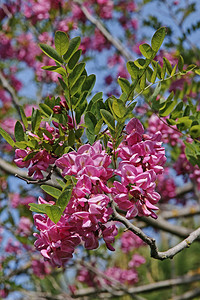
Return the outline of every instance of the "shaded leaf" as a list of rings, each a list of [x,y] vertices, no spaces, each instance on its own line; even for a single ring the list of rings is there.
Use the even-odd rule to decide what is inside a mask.
[[[111,114],[111,113],[104,109],[101,109],[100,112],[104,121],[108,126],[110,128],[113,130],[115,130],[115,121],[112,115]]]
[[[200,125],[195,125],[191,127],[189,131],[189,135],[190,134],[192,138],[196,138],[200,137]]]
[[[27,129],[28,127],[28,123],[27,118],[25,114],[24,110],[22,106],[19,107],[20,111],[21,118],[25,128]]]
[[[81,75],[85,67],[85,63],[79,63],[79,65],[78,63],[74,69],[73,70],[71,74],[70,72],[69,78],[69,82],[71,87],[72,87]]]
[[[17,142],[25,141],[23,140],[25,139],[23,127],[21,123],[18,121],[17,121],[15,125],[15,129],[14,130],[15,134],[15,138]]]
[[[39,110],[38,109],[34,110],[33,108],[32,112],[31,121],[32,131],[34,132],[39,128],[41,121],[41,114]]]
[[[66,62],[68,62],[70,58],[75,52],[78,48],[81,42],[81,38],[80,37],[76,37],[72,39],[71,39],[69,43],[69,46],[67,51],[64,55],[63,57]]]
[[[69,185],[61,194],[57,200],[56,202],[56,206],[58,206],[61,210],[63,212],[70,200],[72,192],[73,186],[71,185]]]
[[[97,121],[95,116],[92,112],[88,111],[87,111],[84,118],[85,122],[86,125],[88,130],[90,133],[94,134],[96,123],[97,125]]]
[[[184,63],[183,57],[181,55],[179,56],[178,65],[178,69],[179,71],[183,71]]]
[[[69,60],[67,67],[71,70],[73,69],[79,60],[82,52],[82,50],[80,49],[76,51]]]

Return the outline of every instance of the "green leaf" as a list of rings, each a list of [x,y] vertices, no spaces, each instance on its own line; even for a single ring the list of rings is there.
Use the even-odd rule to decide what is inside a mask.
[[[65,54],[67,50],[69,45],[69,41],[68,37],[65,32],[61,31],[56,31],[55,36],[55,46],[56,50],[60,56],[61,56]]]
[[[154,55],[155,57],[154,52],[149,44],[143,43],[145,44],[141,44],[139,47],[141,54],[145,57],[149,59],[153,59],[153,57]]]
[[[58,222],[60,219],[62,215],[62,211],[59,207],[55,205],[50,205],[52,206],[46,206],[45,210],[47,215],[55,224],[58,223]]]
[[[195,72],[197,75],[200,75],[200,69],[196,69]]]
[[[102,99],[103,95],[103,93],[102,92],[98,92],[98,93],[94,95],[92,99],[90,101],[87,108],[87,111],[90,111],[93,104],[97,101],[101,99]]]
[[[39,106],[42,112],[47,116],[51,116],[53,114],[53,110],[47,105],[43,103],[40,103]]]
[[[25,139],[23,127],[21,123],[18,121],[17,121],[15,125],[15,130],[14,128],[15,134],[15,138],[17,142],[25,141],[23,140]]]
[[[56,202],[56,206],[58,206],[61,210],[63,212],[70,200],[72,192],[73,186],[71,185],[69,185],[61,194],[57,200]]]
[[[83,85],[81,91],[82,89],[82,93],[84,91],[88,91],[87,92],[88,95],[92,90],[95,84],[96,80],[96,76],[93,74],[92,74],[88,76],[87,77]]]
[[[163,64],[161,72],[161,79],[164,80],[166,71],[166,63],[164,59],[163,60]]]
[[[113,130],[115,130],[115,122],[114,118],[111,114],[111,113],[104,109],[101,109],[100,112],[104,121],[108,126],[110,128]]]
[[[59,77],[58,78],[58,79],[63,90],[66,91],[67,90],[67,86],[65,82]]]
[[[153,83],[155,82],[157,76],[158,66],[158,62],[156,62],[156,64],[154,66],[154,70],[152,75],[151,78],[150,82]]]
[[[23,158],[23,161],[27,161],[33,158],[36,154],[37,153],[39,152],[37,151],[32,151],[32,152],[28,154],[28,155]]]
[[[130,84],[128,80],[124,78],[120,78],[119,76],[118,80],[117,80],[123,92],[127,94],[128,95],[130,91]]]
[[[198,162],[196,155],[196,149],[194,145],[195,144],[189,144],[191,143],[184,142],[185,146],[186,146],[185,149],[185,153],[186,157],[190,163],[194,166],[199,163]]]
[[[166,33],[166,28],[164,27],[162,27],[158,29],[154,34],[151,41],[151,44],[153,51],[158,52],[158,51],[160,48],[164,40]]]
[[[196,68],[196,65],[192,64],[190,65],[186,68],[186,72],[189,72]]]
[[[39,44],[39,45],[41,49],[44,53],[55,61],[59,64],[62,64],[63,63],[63,59],[62,58],[53,47],[50,46],[45,44]]]
[[[13,147],[15,146],[15,143],[8,133],[3,129],[0,127],[0,133],[3,138]]]
[[[144,90],[146,86],[146,73],[144,73],[141,78],[140,81],[140,86],[141,90]]]
[[[23,142],[17,142],[15,143],[15,147],[21,149],[26,149],[28,145],[28,142],[21,141]]]
[[[41,121],[41,114],[39,110],[38,109],[34,110],[33,108],[32,112],[31,121],[32,131],[34,132],[39,128]]]
[[[63,180],[59,179],[56,179],[56,180],[61,187],[64,188],[65,188],[66,184]]]
[[[172,67],[168,59],[164,57],[163,58],[164,63],[165,61],[166,66],[166,70],[168,75],[171,75],[172,69]]]
[[[95,132],[94,130],[95,135],[98,135],[102,127],[103,123],[103,119],[100,119],[97,123],[95,127]]]
[[[75,95],[76,93],[80,91],[81,88],[85,81],[86,77],[85,74],[84,76],[80,76],[73,86],[72,85],[71,92],[71,96]],[[75,103],[72,104],[75,105]]]
[[[53,206],[50,204],[43,204],[29,203],[30,208],[30,212],[31,211],[39,213],[43,213],[46,214],[46,210],[45,210],[47,206]]]
[[[74,69],[73,70],[71,74],[70,72],[69,78],[69,82],[71,87],[72,87],[81,75],[85,67],[85,63],[79,63],[79,65],[78,63]]]
[[[59,74],[64,77],[66,76],[66,72],[64,68],[59,66],[43,66],[42,68],[43,70],[55,72]]]
[[[134,63],[136,66],[137,67],[140,69],[144,69],[147,65],[147,60],[143,59],[144,58],[140,58],[136,60],[135,59]]]
[[[46,185],[41,185],[42,190],[53,197],[57,199],[58,199],[61,194],[61,191],[58,189],[54,187]]]
[[[175,76],[174,75],[176,71],[177,66],[176,64],[172,70],[171,75],[171,76]]]
[[[76,51],[69,60],[67,67],[71,70],[75,67],[80,58],[82,51],[81,49],[80,49]]]
[[[97,125],[97,121],[95,116],[92,112],[88,111],[87,111],[84,118],[85,122],[86,125],[88,130],[90,133],[94,134],[96,123]]]
[[[69,146],[73,146],[75,141],[75,135],[74,130],[70,130],[69,132],[68,139],[68,144]]]
[[[123,101],[119,99],[115,98],[112,105],[113,110],[117,117],[122,118],[123,118],[126,112],[126,109]]]
[[[164,108],[163,108],[159,110],[159,115],[163,117],[167,116],[171,113],[175,106],[177,102],[175,101],[169,101],[171,102],[167,102]]]
[[[69,43],[69,46],[67,51],[64,55],[63,57],[66,62],[68,62],[70,58],[75,52],[78,48],[81,42],[81,38],[80,37],[76,37],[72,39],[71,39]]]
[[[181,55],[179,56],[178,65],[178,69],[180,72],[183,71],[184,63],[183,57]]]
[[[86,135],[90,144],[92,145],[94,143],[95,139],[95,134],[90,132],[86,127]]]
[[[183,102],[181,102],[177,104],[177,105],[171,114],[171,118],[174,120],[180,117],[182,117],[183,113],[182,109],[183,111],[183,104],[184,106]]]
[[[195,125],[191,127],[189,131],[189,135],[190,134],[192,138],[196,138],[200,137],[200,125]]]
[[[28,123],[27,118],[25,114],[24,110],[22,106],[19,107],[20,111],[21,118],[25,128],[26,130],[28,127]]]
[[[178,119],[177,123],[177,127],[180,131],[184,130],[189,129],[192,123],[192,120],[188,118],[190,117],[186,116],[184,117],[182,117]]]
[[[139,68],[135,65],[133,61],[128,61],[127,64],[127,69],[129,73],[131,76],[132,77],[135,79],[138,77],[139,73]]]

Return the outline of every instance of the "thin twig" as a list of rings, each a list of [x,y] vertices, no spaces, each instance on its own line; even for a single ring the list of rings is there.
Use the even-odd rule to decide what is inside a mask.
[[[200,280],[200,275],[198,274],[199,275],[190,276],[188,275],[180,276],[176,278],[162,281],[149,284],[136,287],[132,287],[127,289],[130,294],[133,293],[137,294],[140,293],[148,293],[150,292],[159,290],[164,289],[175,286],[189,284]],[[96,292],[95,288],[90,287],[92,288],[86,288],[80,289],[74,293],[75,294],[71,296],[74,298],[77,298],[87,296],[91,296],[95,294]],[[118,290],[115,296],[116,297],[120,297],[126,294],[125,293],[124,291]],[[104,288],[102,288],[102,289],[98,291],[98,294],[106,292]],[[107,295],[106,293],[105,296]]]
[[[19,100],[16,94],[16,93],[12,87],[9,83],[8,81],[2,73],[1,71],[0,74],[0,81],[5,90],[7,90],[11,96],[12,97],[12,101],[20,117],[21,120],[20,107]]]
[[[1,158],[0,159],[0,169],[7,173],[7,174],[15,176],[19,178],[27,181],[31,183],[31,184],[35,182],[31,182],[32,180],[32,178],[26,174],[28,173],[24,171],[15,167]],[[52,179],[44,182],[46,182],[46,184],[56,187],[60,187],[60,186],[57,182],[55,177],[52,176]],[[42,183],[41,181],[40,183]]]
[[[159,260],[163,260],[169,258],[173,258],[176,254],[189,247],[200,235],[200,228],[197,229],[191,233],[190,234],[187,238],[182,241],[175,246],[163,252],[159,252],[156,243],[155,239],[152,238],[148,236],[139,228],[134,225],[128,220],[123,216],[119,214],[116,210],[114,201],[112,199],[111,202],[111,206],[113,210],[113,219],[114,221],[118,221],[125,225],[126,228],[131,231],[138,236],[148,245],[149,245],[151,253],[151,257],[152,257]]]
[[[78,5],[85,16],[92,24],[94,24],[107,40],[115,47],[126,60],[134,60],[134,58],[126,49],[126,48],[117,37],[114,38],[101,22],[90,13],[87,8],[83,5],[82,1],[78,0],[73,0],[74,3]]]

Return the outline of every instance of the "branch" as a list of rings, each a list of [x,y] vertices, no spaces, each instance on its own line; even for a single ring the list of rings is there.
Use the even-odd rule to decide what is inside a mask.
[[[156,243],[155,239],[152,238],[148,236],[139,228],[134,225],[128,220],[123,216],[119,214],[116,210],[115,205],[113,200],[111,200],[111,206],[113,210],[113,219],[114,221],[118,221],[125,225],[126,228],[131,231],[142,239],[145,243],[149,245],[151,252],[151,257],[155,258],[156,259],[163,260],[169,258],[173,258],[176,254],[180,252],[184,249],[189,247],[200,235],[200,228],[199,228],[194,231],[184,240],[168,250],[163,252],[159,252]]]
[[[0,159],[0,169],[9,174],[24,180],[28,183],[36,183],[32,178],[27,175],[26,171],[24,171],[20,169],[15,167],[1,158]],[[52,176],[51,180],[48,179],[50,179],[49,177],[46,181],[45,179],[40,181],[39,183],[47,182],[45,183],[54,187],[59,187],[60,189],[60,184],[59,186],[56,180],[56,179],[57,178]],[[38,181],[37,182],[38,184]]]
[[[21,119],[20,109],[19,106],[20,106],[19,104],[19,100],[16,94],[16,93],[12,87],[2,73],[1,71],[0,74],[0,81],[5,90],[7,90],[11,96],[12,97],[12,101]]]
[[[185,217],[189,217],[200,214],[200,209],[199,205],[193,205],[195,206],[185,207],[180,209],[174,208],[170,211],[163,211],[161,214],[162,218],[166,219],[177,218]]]
[[[108,281],[109,283],[109,288],[113,287],[113,289],[115,290],[111,291],[106,288],[106,285],[104,281],[103,284],[104,289],[105,289],[113,295],[117,295],[117,290],[121,290],[125,292],[124,293],[129,295],[133,298],[131,299],[140,300],[145,300],[144,298],[139,296],[135,295],[135,293],[130,293],[127,287],[128,286],[126,286],[115,279],[108,276],[90,264],[85,262],[80,263],[90,271],[99,277],[104,279]]]
[[[200,280],[200,275],[198,274],[199,275],[190,276],[186,275],[177,277],[177,278],[162,281],[149,284],[141,286],[129,288],[126,288],[130,295],[132,293],[138,294],[136,293],[148,293],[150,292],[159,290],[164,289],[175,286],[187,284],[198,281]],[[75,292],[72,296],[73,298],[77,298],[81,297],[94,295],[97,291],[95,288],[84,288]],[[124,295],[125,295],[125,291],[120,290],[115,292],[115,297],[120,297]],[[98,291],[98,295],[101,293],[105,293],[105,297],[107,294],[104,288],[102,288],[102,289]],[[185,298],[179,298],[181,299],[175,299],[177,300],[181,300]]]
[[[183,294],[179,296],[173,297],[173,299],[171,300],[182,300],[193,299],[200,295],[200,288],[195,288],[197,289],[194,289]]]
[[[139,217],[138,220],[140,220],[153,227],[175,235],[179,237],[184,238],[188,237],[193,231],[194,230],[190,229],[177,225],[172,224],[167,221],[160,216],[156,220],[151,218],[145,217]]]
[[[91,23],[95,25],[107,40],[115,47],[126,60],[134,60],[133,56],[126,50],[126,48],[121,42],[118,38],[114,38],[110,33],[104,26],[101,22],[94,17],[83,4],[80,0],[73,0],[74,3],[77,4],[85,16]]]

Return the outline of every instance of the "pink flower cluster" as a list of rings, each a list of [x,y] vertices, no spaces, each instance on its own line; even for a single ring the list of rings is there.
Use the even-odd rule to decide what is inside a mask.
[[[132,232],[131,231],[127,231],[123,233],[120,239],[121,243],[121,248],[124,253],[127,253],[133,250],[142,246],[146,245],[139,237]]]
[[[37,240],[35,244],[36,247],[46,259],[51,261],[55,265],[61,266],[71,257],[75,247],[82,242],[86,249],[96,249],[99,244],[99,238],[103,238],[108,249],[114,251],[112,244],[117,234],[117,229],[115,224],[109,221],[113,212],[110,206],[111,196],[121,209],[127,211],[126,218],[132,218],[137,215],[157,217],[153,210],[159,209],[155,205],[161,197],[155,190],[157,175],[162,173],[165,160],[165,152],[161,145],[161,134],[157,133],[151,137],[145,134],[143,127],[139,120],[133,118],[126,126],[126,135],[123,142],[118,147],[117,152],[120,159],[118,169],[114,170],[111,167],[111,156],[106,153],[102,148],[100,141],[95,142],[92,146],[88,144],[81,146],[77,151],[73,151],[65,154],[55,162],[56,166],[62,170],[62,176],[73,176],[77,181],[72,191],[72,195],[62,217],[58,223],[54,224],[47,216],[35,215],[34,217],[36,226],[41,234],[36,234]],[[108,182],[114,175],[119,176],[122,182],[114,181],[113,187],[108,187]],[[18,164],[24,165],[22,154],[19,158]],[[38,203],[48,203],[41,196]]]
[[[77,184],[73,189],[72,196],[65,210],[64,214],[58,223],[54,224],[47,216],[34,215],[35,223],[40,232],[40,235],[36,234],[37,240],[35,244],[36,247],[46,259],[49,259],[55,265],[61,266],[71,257],[75,247],[82,241],[86,249],[96,249],[100,243],[98,241],[101,236],[105,242],[109,250],[114,250],[112,244],[117,233],[116,224],[108,223],[113,208],[109,207],[110,198],[104,193],[110,193],[111,189],[106,185],[108,179],[113,175],[113,171],[109,166],[111,162],[111,158],[105,153],[99,141],[92,146],[87,144],[80,147],[77,152],[72,152],[65,154],[56,161],[56,165],[63,170],[62,176],[73,175],[77,180]],[[46,203],[41,197],[38,202],[42,203]],[[70,245],[70,250],[66,247]]]
[[[31,266],[34,274],[38,277],[43,279],[45,276],[51,273],[51,269],[50,264],[49,266],[46,261],[45,263],[41,258],[40,260],[36,259],[33,259],[31,263]]]
[[[123,141],[119,146],[117,150],[118,152],[118,156],[122,159],[117,170],[115,170],[115,174],[121,177],[121,182],[114,181],[112,191],[114,195],[114,199],[120,209],[127,211],[126,216],[129,219],[135,217],[136,215],[141,216],[150,216],[157,219],[157,215],[152,211],[158,209],[155,205],[160,199],[160,195],[155,191],[157,175],[163,173],[163,166],[166,160],[165,153],[165,149],[161,145],[161,133],[157,132],[152,136],[144,134],[144,128],[138,119],[134,118],[129,121],[126,127],[126,135]]]
[[[170,200],[171,199],[176,197],[176,186],[174,180],[170,175],[169,173],[169,169],[167,168],[165,168],[163,174],[158,175],[158,179],[157,190],[161,196],[161,200],[164,202],[166,202]]]
[[[148,122],[148,130],[149,134],[154,134],[158,131],[160,131],[162,134],[162,139],[163,143],[170,144],[171,146],[175,146],[179,143],[181,135],[176,129],[174,125],[170,127],[159,119],[154,113],[149,119]],[[166,118],[163,118],[164,121],[166,121]]]
[[[52,265],[60,267],[64,265],[71,257],[72,259],[72,254],[76,246],[80,244],[80,239],[78,235],[72,227],[68,223],[68,219],[62,216],[59,222],[55,224],[46,216],[38,215],[40,214],[35,214],[34,217],[35,224],[37,228],[40,232],[40,234],[36,233],[34,235],[37,239],[34,244],[37,250],[39,250],[45,259],[46,260],[50,261]]]
[[[104,284],[110,285],[110,284],[113,278],[114,279],[122,284],[132,285],[133,284],[137,283],[139,279],[137,269],[140,265],[145,263],[146,261],[144,257],[138,254],[133,254],[132,258],[128,264],[128,268],[127,269],[123,269],[119,267],[115,267],[117,266],[107,268],[103,273],[105,275],[110,278],[110,280],[102,278],[101,279],[101,275],[98,276],[87,269],[87,268],[83,267],[79,270],[77,278],[78,281],[88,285],[89,286],[97,286],[95,285],[101,286]],[[95,267],[95,264],[92,265]]]
[[[48,167],[55,162],[55,158],[51,157],[53,156],[45,150],[41,150],[36,153],[35,156],[26,161],[24,161],[24,159],[28,154],[32,152],[33,151],[21,149],[16,149],[15,152],[15,157],[14,161],[17,166],[21,168],[25,168],[23,167],[29,168],[28,175],[31,176],[33,175],[33,178],[36,179],[43,179],[43,176],[42,171],[47,171]]]

